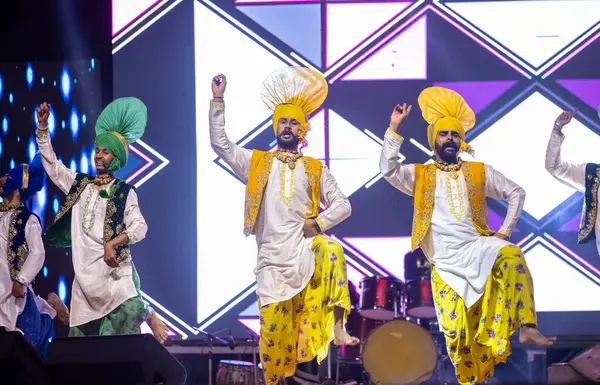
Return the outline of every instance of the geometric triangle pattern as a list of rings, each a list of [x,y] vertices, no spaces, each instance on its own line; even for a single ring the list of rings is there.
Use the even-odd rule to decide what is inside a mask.
[[[256,4],[261,4],[280,3],[284,2],[287,3],[317,3],[321,1],[319,0],[266,0],[235,0],[236,5],[237,4],[249,4],[247,3]]]
[[[470,142],[476,150],[477,160],[490,165],[523,188],[527,194],[523,210],[539,221],[576,192],[572,188],[558,181],[546,171],[544,163],[547,143],[554,120],[563,110],[539,92],[535,92],[506,113],[478,136]],[[567,137],[562,147],[562,157],[575,164],[596,161],[592,158],[600,158],[600,154],[597,150],[600,146],[600,137],[575,118],[563,131]],[[509,146],[512,156],[506,156]]]
[[[379,159],[381,152],[381,145],[332,110],[328,110],[329,118],[329,166],[333,175],[334,175],[342,192],[349,197],[374,177],[380,173],[379,166]]]
[[[556,82],[565,88],[595,110],[600,106],[600,79],[564,79],[562,80],[556,80]]]
[[[376,237],[372,238],[344,237],[344,241],[346,241],[358,250],[362,252],[399,279],[405,281],[404,266],[404,258],[407,253],[411,251],[411,237]]]
[[[571,266],[542,243],[537,243],[525,252],[525,257],[535,285],[535,303],[537,311],[600,311],[600,301],[589,300],[600,296],[600,285]],[[560,277],[560,285],[553,279],[546,279],[546,277]]]
[[[463,96],[470,107],[477,114],[503,94],[515,85],[518,81],[471,81],[467,82],[438,82],[434,83],[434,86],[444,87],[455,91]]]
[[[492,1],[470,2],[456,2],[444,3],[450,8],[486,34],[535,68],[539,68],[596,24],[600,13],[600,0],[583,1],[579,0],[548,0],[544,1]]]
[[[376,51],[362,63],[346,75],[342,80],[391,80],[414,79],[427,79],[427,20],[425,14],[397,36]]]
[[[318,4],[286,4],[282,5],[252,5],[238,6],[238,9],[275,36],[319,67],[322,65],[321,54],[321,6]],[[290,20],[301,27],[301,29],[289,28]]]
[[[490,164],[528,191],[524,209],[529,215],[523,216],[528,225],[535,221],[538,230],[521,226],[521,232],[558,231],[545,224],[573,216],[572,204],[567,210],[558,206],[575,200],[574,190],[549,177],[541,161],[554,118],[567,105],[559,98],[569,91],[594,109],[600,101],[589,89],[597,89],[600,76],[593,74],[592,79],[567,79],[557,81],[564,89],[555,86],[532,93],[525,78],[517,82],[511,75],[497,74],[486,66],[463,72],[460,67],[447,65],[442,71],[439,64],[445,59],[437,39],[446,43],[444,34],[434,35],[441,21],[446,29],[454,27],[463,33],[450,36],[459,44],[446,44],[449,47],[460,47],[460,39],[469,40],[465,44],[468,60],[479,64],[478,52],[470,52],[474,45],[470,39],[494,53],[490,60],[500,59],[531,79],[522,68],[533,74],[567,61],[594,33],[600,0],[586,1],[586,12],[582,12],[583,1],[493,2],[294,0],[241,0],[223,2],[215,0],[195,1],[197,178],[200,186],[218,186],[218,189],[198,188],[198,322],[214,322],[222,316],[232,315],[248,328],[258,330],[258,303],[245,299],[243,306],[236,307],[243,292],[244,298],[254,293],[252,272],[256,257],[254,238],[242,238],[239,230],[243,208],[243,185],[220,167],[214,167],[214,153],[210,150],[206,114],[200,101],[210,98],[210,88],[205,85],[213,74],[223,72],[228,76],[227,132],[231,140],[247,148],[268,148],[273,139],[268,111],[258,97],[264,75],[284,65],[313,64],[317,67],[333,67],[326,75],[331,85],[336,76],[345,80],[331,86],[326,104],[311,119],[310,145],[303,153],[327,163],[340,188],[352,200],[353,216],[334,229],[336,238],[345,243],[349,282],[358,283],[362,277],[375,273],[404,277],[403,255],[410,250],[410,237],[400,237],[388,223],[364,226],[374,219],[377,222],[379,210],[387,210],[399,216],[405,230],[413,213],[408,198],[379,194],[401,194],[382,183],[370,183],[381,178],[378,165],[392,94],[394,99],[413,101],[422,89],[434,83],[460,92],[485,125],[477,127],[471,144],[477,149],[477,160]],[[528,248],[527,256],[536,279],[537,310],[598,310],[581,302],[569,301],[556,287],[562,287],[563,276],[574,291],[598,294],[583,268],[578,268],[546,244]],[[596,132],[599,126],[581,116],[589,114],[588,108],[564,130],[567,138],[563,147],[563,157],[571,162],[594,161],[600,141]],[[423,143],[424,124],[415,112],[402,133],[410,144],[404,143],[402,160],[424,161],[415,143]],[[134,143],[128,176],[135,184],[158,163],[151,155],[147,161]],[[496,231],[504,221],[504,209],[489,209],[489,226]],[[221,285],[213,272],[236,266],[235,277]],[[579,219],[575,216],[562,230],[576,231]],[[220,60],[205,60],[218,51]],[[561,285],[547,276],[561,276]],[[365,84],[358,94],[347,92]],[[131,17],[136,25],[145,15]],[[349,108],[348,99],[361,100]],[[520,94],[502,106],[509,95]],[[408,14],[399,28],[400,15]],[[237,48],[223,51],[223,44]],[[252,63],[246,66],[239,64],[241,59]],[[134,173],[144,168],[138,178]],[[370,46],[362,46],[367,38]]]
[[[580,229],[581,221],[581,217],[582,217],[581,213],[577,213],[572,219],[565,223],[561,226],[559,231],[564,232],[578,232]]]
[[[156,4],[159,0],[112,0],[112,36],[115,36],[128,25]]]
[[[208,123],[205,114],[199,115],[196,130],[198,149],[195,162],[199,170],[197,178],[219,185],[223,190],[200,188],[196,191],[198,204],[197,213],[210,212],[216,202],[223,198],[223,191],[230,191],[231,203],[220,209],[218,218],[211,219],[204,215],[199,215],[196,224],[198,231],[197,241],[201,248],[197,255],[198,261],[197,284],[197,302],[198,322],[202,321],[222,308],[224,304],[237,297],[255,281],[253,271],[256,259],[256,243],[253,237],[245,238],[241,230],[243,223],[236,222],[243,210],[243,185],[213,163],[215,155],[210,146]],[[259,92],[264,78],[273,71],[287,65],[253,38],[213,11],[206,4],[194,1],[194,22],[196,42],[204,36],[214,36],[218,38],[204,40],[195,46],[195,54],[198,59],[220,52],[220,60],[205,60],[196,69],[195,76],[202,85],[216,74],[223,73],[227,75],[227,135],[230,140],[238,142],[259,126],[269,117],[270,111],[261,101]],[[214,271],[226,271],[230,266],[236,266],[235,278],[225,287],[218,286],[220,290],[214,290]],[[197,110],[204,110],[200,101],[211,99],[210,87],[196,87]],[[233,243],[240,245],[235,253],[224,253],[220,245]],[[213,226],[226,227],[232,229],[216,234],[199,229],[208,229]],[[270,123],[263,133],[274,139],[272,127]],[[240,65],[240,59],[251,58],[252,65]],[[236,47],[235,50],[223,50],[223,42]]]
[[[327,21],[326,28],[327,28],[326,39],[327,48],[326,53],[326,65],[329,67],[369,37],[387,22],[411,5],[411,2],[381,2],[359,3],[343,3],[327,3],[326,8]]]

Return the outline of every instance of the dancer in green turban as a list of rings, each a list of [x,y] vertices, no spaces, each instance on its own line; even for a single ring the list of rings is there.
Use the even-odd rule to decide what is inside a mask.
[[[38,129],[36,139],[47,175],[67,196],[52,225],[47,229],[45,234],[49,244],[56,247],[71,247],[75,278],[72,285],[70,324],[69,336],[131,334],[140,333],[141,324],[146,321],[159,341],[163,342],[166,338],[166,327],[154,311],[148,307],[141,295],[139,278],[131,258],[130,246],[144,239],[147,231],[147,225],[141,213],[135,188],[114,176],[115,172],[126,166],[128,159],[128,145],[142,138],[147,121],[147,111],[145,106],[138,98],[120,98],[109,104],[97,119],[94,163],[97,172],[95,176],[74,172],[58,161],[51,144],[48,130],[49,104],[43,103],[37,110]]]

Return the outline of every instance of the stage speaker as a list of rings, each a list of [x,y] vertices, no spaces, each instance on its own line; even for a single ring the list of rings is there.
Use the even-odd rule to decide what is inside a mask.
[[[600,343],[591,348],[579,354],[570,360],[569,364],[578,372],[585,377],[597,383],[600,382]]]
[[[50,345],[48,355],[46,359],[46,371],[50,385],[185,385],[186,373],[184,368],[151,334],[134,335],[104,336],[61,338],[54,339]]]
[[[6,332],[3,327],[0,327],[0,383],[10,385],[49,385],[44,371],[43,360],[35,350],[31,344],[26,340],[20,332]]]

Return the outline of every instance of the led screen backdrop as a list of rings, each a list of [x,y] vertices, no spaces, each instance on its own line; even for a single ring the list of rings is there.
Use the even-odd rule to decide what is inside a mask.
[[[93,124],[101,108],[100,83],[100,63],[94,59],[68,62],[0,63],[0,117],[1,121],[0,142],[0,173],[4,174],[9,169],[20,163],[29,163],[37,151],[35,140],[36,117],[35,110],[43,101],[50,103],[49,129],[53,144],[58,157],[65,165],[78,172],[94,173]],[[73,276],[69,249],[57,249],[46,246],[46,262],[41,274],[37,278],[33,286],[38,293],[57,292],[63,301],[68,304],[70,288]],[[28,202],[30,207],[40,218],[44,227],[50,225],[64,198],[64,194],[48,179],[44,188]]]
[[[115,96],[137,95],[148,104],[150,120],[143,147],[154,156],[153,171],[137,189],[153,235],[134,249],[146,294],[162,307],[172,324],[188,335],[197,335],[194,325],[208,330],[231,329],[237,337],[258,326],[253,270],[256,250],[255,239],[242,236],[244,186],[210,148],[207,117],[211,77],[219,73],[227,74],[227,133],[231,139],[248,148],[273,149],[274,143],[269,113],[259,99],[260,83],[269,72],[286,65],[303,65],[319,69],[330,82],[329,98],[314,115],[306,154],[325,161],[352,203],[353,216],[330,232],[344,247],[352,282],[373,274],[403,276],[403,255],[409,250],[412,215],[412,200],[390,187],[379,174],[378,159],[391,108],[399,102],[415,103],[420,90],[435,83],[461,92],[477,114],[477,125],[468,135],[479,161],[486,161],[525,188],[528,200],[512,240],[524,249],[536,284],[536,298],[542,329],[548,333],[597,333],[599,326],[591,320],[598,316],[600,287],[600,260],[594,244],[579,246],[575,241],[581,215],[582,196],[549,176],[544,168],[544,153],[554,119],[564,109],[578,107],[579,115],[566,129],[563,157],[573,163],[599,161],[600,123],[595,109],[600,103],[600,68],[588,64],[600,61],[600,1],[403,1],[207,1],[143,1],[113,0]],[[425,163],[432,159],[419,109],[415,108],[402,131],[401,161]],[[507,207],[503,202],[489,200],[490,227],[499,229]]]

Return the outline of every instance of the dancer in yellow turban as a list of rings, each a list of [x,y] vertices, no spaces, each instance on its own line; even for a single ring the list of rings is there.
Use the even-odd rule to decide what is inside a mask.
[[[482,383],[493,375],[495,365],[506,361],[511,352],[509,338],[520,327],[520,342],[545,346],[552,344],[555,339],[545,337],[538,331],[534,301],[533,282],[522,251],[508,240],[519,218],[525,198],[524,190],[490,166],[479,162],[464,162],[457,156],[462,152],[474,152],[465,140],[465,133],[475,125],[475,115],[462,97],[454,91],[439,87],[429,87],[421,93],[418,100],[424,119],[428,122],[427,137],[436,159],[433,164],[403,164],[396,162],[403,139],[398,132],[413,106],[398,105],[394,108],[384,142],[380,164],[381,171],[387,181],[402,192],[414,197],[414,212],[412,234],[412,248],[421,247],[432,265],[432,287],[438,319],[445,336],[448,353],[455,368],[457,379],[462,384]],[[488,228],[486,197],[508,201],[507,216],[501,229],[495,232]]]
[[[331,340],[339,345],[360,343],[343,329],[350,306],[345,258],[341,246],[332,239],[322,234],[350,216],[351,210],[350,204],[326,166],[317,160],[303,155],[299,150],[307,144],[306,134],[309,129],[308,116],[320,107],[327,95],[327,82],[318,72],[306,68],[286,67],[271,74],[264,82],[261,96],[266,105],[273,110],[273,125],[278,147],[275,152],[243,149],[226,137],[224,116],[225,106],[223,98],[227,82],[224,75],[215,76],[212,83],[213,98],[211,102],[209,119],[212,148],[246,184],[244,235],[255,234],[258,246],[257,264],[255,270],[260,311],[261,336],[260,341],[260,353],[266,384],[271,385],[294,374],[296,363],[310,361],[316,357],[320,363],[326,356]],[[325,210],[319,213],[321,203],[325,206]]]

